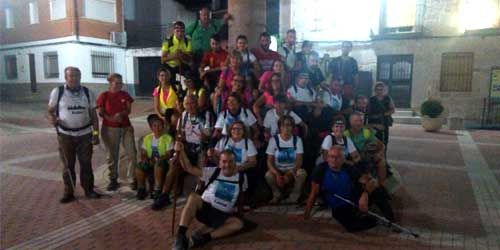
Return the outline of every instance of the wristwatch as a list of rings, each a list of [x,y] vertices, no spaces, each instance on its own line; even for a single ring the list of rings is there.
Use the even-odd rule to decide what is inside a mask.
[[[97,130],[93,130],[92,135],[95,136],[99,136],[99,131]]]

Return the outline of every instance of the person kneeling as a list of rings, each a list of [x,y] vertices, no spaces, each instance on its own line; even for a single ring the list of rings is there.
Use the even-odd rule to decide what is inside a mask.
[[[326,203],[332,210],[332,216],[350,232],[362,231],[373,227],[377,225],[377,219],[368,215],[360,216],[358,212],[358,207],[361,212],[366,213],[371,202],[375,203],[388,220],[393,221],[394,219],[393,211],[388,202],[388,194],[378,184],[376,180],[366,175],[356,171],[356,168],[345,165],[345,161],[342,147],[336,145],[329,150],[327,156],[327,161],[317,166],[314,170],[312,175],[311,192],[309,196],[305,210],[304,216],[305,220],[311,217],[311,210],[317,195],[321,193],[322,197]],[[357,207],[339,199],[336,195],[340,196],[351,201],[357,205]]]
[[[190,246],[195,247],[203,245],[211,240],[223,237],[238,232],[243,228],[244,224],[243,220],[236,213],[235,205],[240,204],[241,195],[248,187],[246,176],[239,171],[235,163],[235,157],[232,151],[228,150],[221,151],[218,167],[206,168],[201,169],[196,166],[192,166],[182,148],[181,143],[176,143],[176,151],[180,153],[180,162],[183,169],[193,175],[201,177],[204,187],[201,191],[201,196],[197,193],[190,194],[182,212],[179,224],[176,238],[173,245],[173,249],[177,250],[186,249]],[[189,241],[186,235],[188,227],[195,218],[204,225],[206,230],[193,234]]]

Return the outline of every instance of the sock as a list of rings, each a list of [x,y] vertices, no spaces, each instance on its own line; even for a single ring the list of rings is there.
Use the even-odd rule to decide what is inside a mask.
[[[187,231],[187,227],[185,226],[180,226],[179,224],[178,230],[178,234],[181,235],[185,236],[185,235]]]

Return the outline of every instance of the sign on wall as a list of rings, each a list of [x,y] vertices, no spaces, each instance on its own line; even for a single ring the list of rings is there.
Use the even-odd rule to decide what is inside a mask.
[[[490,89],[490,97],[495,98],[500,98],[500,67],[496,67],[492,68],[491,76]]]

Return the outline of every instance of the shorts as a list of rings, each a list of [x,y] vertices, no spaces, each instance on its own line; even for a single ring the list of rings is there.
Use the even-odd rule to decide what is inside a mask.
[[[203,204],[201,209],[196,212],[196,219],[200,222],[211,228],[217,228],[223,225],[228,218],[232,216],[232,214],[221,211],[215,208],[209,203],[203,201]]]

